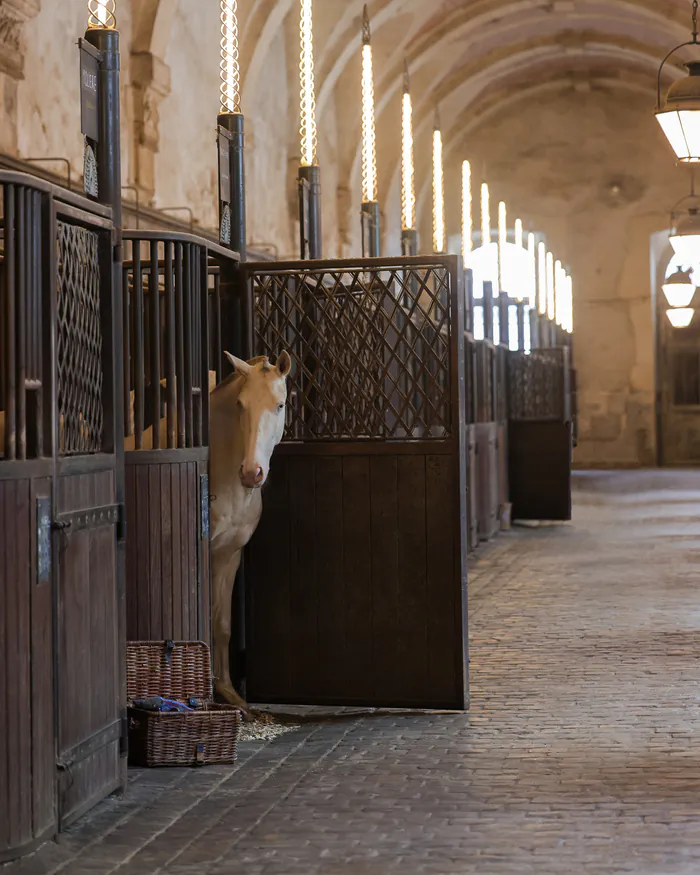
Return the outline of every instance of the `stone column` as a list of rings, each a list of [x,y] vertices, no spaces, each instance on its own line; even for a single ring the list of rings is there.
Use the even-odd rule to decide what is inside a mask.
[[[24,43],[22,31],[24,23],[38,14],[40,10],[40,0],[0,0],[0,151],[13,155],[17,155],[17,98],[18,82],[24,78]]]
[[[150,52],[133,52],[131,56],[131,80],[134,104],[134,158],[133,179],[142,203],[152,204],[155,192],[155,157],[159,150],[159,107],[162,100],[170,93],[171,87],[170,67],[159,58]]]

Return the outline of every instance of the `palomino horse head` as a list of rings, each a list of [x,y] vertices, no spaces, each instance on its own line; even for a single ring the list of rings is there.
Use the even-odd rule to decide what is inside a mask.
[[[276,365],[272,365],[265,356],[246,362],[226,352],[226,356],[234,368],[237,376],[242,378],[237,395],[237,429],[242,440],[243,456],[239,474],[242,485],[249,489],[262,487],[266,480],[273,451],[282,438],[285,425],[285,407],[287,396],[286,381],[292,366],[291,357],[284,350],[278,357]]]

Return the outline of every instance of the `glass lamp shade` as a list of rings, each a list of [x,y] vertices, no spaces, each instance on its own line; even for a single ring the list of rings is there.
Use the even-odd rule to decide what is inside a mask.
[[[664,294],[670,307],[675,308],[688,308],[695,294],[695,286],[690,277],[691,271],[683,271],[679,268],[662,286]]]
[[[684,163],[700,163],[700,61],[686,64],[690,75],[673,83],[668,92],[665,105],[657,111],[656,116],[665,135],[679,160]]]
[[[693,319],[695,311],[693,308],[676,308],[667,310],[666,314],[671,324],[674,328],[685,328],[689,326]]]
[[[700,217],[697,208],[691,208],[681,217],[677,220],[670,233],[670,242],[679,261],[683,264],[691,264],[700,262]]]

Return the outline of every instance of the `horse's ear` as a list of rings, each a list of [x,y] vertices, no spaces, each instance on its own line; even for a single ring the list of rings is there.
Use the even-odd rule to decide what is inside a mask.
[[[291,373],[292,367],[292,360],[288,353],[283,350],[278,357],[276,365],[278,372],[284,379]]]
[[[246,362],[234,356],[228,352],[224,351],[226,357],[233,367],[236,373],[245,377],[249,376],[252,370],[251,366]]]

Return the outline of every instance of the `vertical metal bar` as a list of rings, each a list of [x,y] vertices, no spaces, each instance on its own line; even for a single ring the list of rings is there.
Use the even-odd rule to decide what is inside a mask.
[[[494,335],[493,312],[493,284],[489,281],[483,282],[483,314],[484,334],[485,340],[493,341]]]
[[[192,273],[193,303],[193,326],[194,330],[192,371],[193,375],[193,387],[198,388],[200,392],[193,397],[193,445],[198,447],[202,446],[202,403],[204,390],[201,341],[202,319],[201,275],[202,249],[198,246],[193,246]]]
[[[166,342],[167,346],[166,361],[167,423],[167,448],[177,448],[177,441],[175,420],[176,404],[176,358],[175,325],[176,312],[174,296],[173,271],[173,243],[165,239],[164,244],[165,298],[166,316]]]
[[[223,378],[223,357],[222,334],[221,292],[221,269],[214,274],[214,308],[215,342],[215,352],[214,365],[217,375],[217,382]]]
[[[302,196],[301,213],[307,206],[308,212],[308,250],[302,239],[301,254],[302,259],[322,259],[322,229],[321,206],[321,189],[320,168],[318,165],[304,166],[299,168],[299,182],[308,182],[308,198],[307,202]],[[304,186],[299,185],[300,197]],[[304,230],[302,221],[301,234],[304,238]]]
[[[17,322],[18,350],[17,409],[17,459],[22,460],[26,459],[27,430],[26,407],[26,379],[27,357],[26,331],[27,315],[26,309],[27,295],[26,208],[26,188],[16,188],[17,206]]]
[[[178,241],[175,245],[175,308],[177,380],[176,384],[177,392],[177,415],[178,447],[183,449],[186,445],[185,414],[185,338],[184,329],[185,297],[183,289],[184,277],[184,244]]]
[[[125,420],[124,437],[133,434],[134,427],[133,416],[133,411],[131,403],[131,387],[132,383],[131,376],[132,372],[131,361],[131,331],[129,277],[131,272],[124,266],[121,273],[122,285],[123,331],[123,383],[122,387],[123,393],[124,416]],[[133,282],[133,271],[131,274]]]
[[[45,395],[45,376],[42,366],[42,291],[41,272],[42,258],[41,215],[42,201],[40,193],[35,191],[33,195],[33,219],[32,228],[33,240],[32,253],[34,304],[34,326],[33,341],[34,355],[33,376],[38,382],[38,387],[35,393],[33,414],[35,425],[35,445],[34,449],[37,459],[44,456],[43,424],[43,407]]]
[[[152,449],[160,449],[161,388],[160,381],[160,334],[161,330],[160,315],[158,240],[151,240],[149,244],[150,250],[150,270],[149,283],[150,305],[150,370],[152,425]]]
[[[139,450],[143,448],[144,413],[145,377],[144,344],[144,308],[143,279],[141,259],[141,240],[132,240],[133,252],[132,256],[133,272],[134,300],[135,311],[134,316],[134,355],[135,359],[134,388],[135,449]]]
[[[185,331],[184,338],[184,380],[185,402],[185,439],[187,447],[192,447],[193,430],[192,425],[193,408],[192,399],[192,247],[189,243],[184,245],[184,268],[183,272],[185,283],[183,289],[183,326]]]
[[[7,346],[6,370],[7,374],[5,432],[5,458],[13,461],[16,457],[17,401],[16,314],[15,261],[16,240],[15,211],[15,185],[5,185],[4,191],[5,239],[5,262],[4,281],[5,285]]]
[[[498,296],[499,322],[499,345],[509,348],[510,340],[509,302],[509,295],[505,292],[501,291]]]
[[[209,382],[209,341],[210,327],[208,303],[209,299],[209,291],[208,287],[209,275],[208,267],[209,263],[208,252],[203,249],[200,261],[200,310],[201,314],[200,333],[200,360],[204,383],[202,387],[200,414],[201,446],[209,446],[209,411],[210,405]]]

